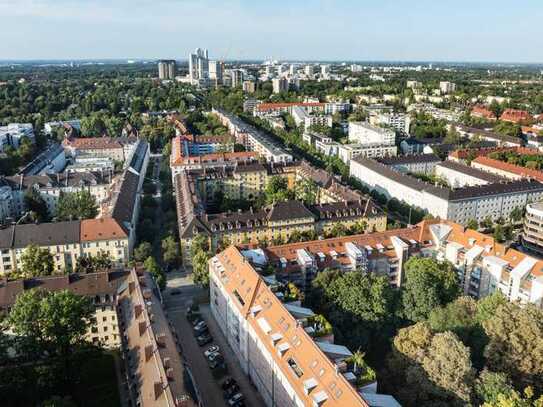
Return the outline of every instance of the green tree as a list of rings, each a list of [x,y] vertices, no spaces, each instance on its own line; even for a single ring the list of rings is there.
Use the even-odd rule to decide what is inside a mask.
[[[466,228],[474,230],[478,230],[479,225],[476,219],[471,219],[467,221]]]
[[[199,285],[205,287],[209,286],[209,279],[208,262],[210,255],[203,251],[201,251],[192,257],[193,279],[194,283]]]
[[[483,352],[488,340],[484,331],[477,318],[478,306],[477,302],[470,297],[460,297],[443,307],[434,309],[429,315],[428,322],[434,332],[445,332],[449,331],[455,333],[462,341],[467,346],[472,350],[471,356],[472,362],[477,368],[481,368],[484,364]]]
[[[30,188],[25,191],[24,197],[24,201],[26,209],[34,213],[36,219],[40,222],[46,222],[49,218],[49,214],[46,202],[44,200],[41,196],[39,192],[34,188]]]
[[[358,271],[350,273],[341,273],[334,270],[324,270],[313,280],[308,303],[320,313],[324,314],[334,327],[334,331],[338,340],[352,347],[361,347],[369,356],[383,353],[387,347],[386,338],[392,336],[395,325],[396,304],[397,300],[395,291],[391,288],[386,278]]]
[[[145,261],[148,257],[152,255],[152,246],[149,242],[144,242],[140,243],[134,250],[133,255],[135,261],[140,262],[140,263]]]
[[[43,249],[36,245],[30,244],[25,249],[21,256],[21,262],[22,268],[21,273],[23,278],[31,278],[51,275],[54,270],[54,260],[52,255],[48,249]]]
[[[494,371],[507,372],[515,384],[522,386],[532,386],[537,393],[543,393],[543,310],[531,304],[520,306],[514,303],[507,302],[497,307],[493,316],[483,322],[484,329],[490,341],[485,349],[488,368]]]
[[[180,247],[178,243],[173,236],[168,236],[161,241],[163,261],[170,266],[174,266],[178,264],[180,257]]]
[[[288,189],[288,182],[286,178],[279,176],[272,176],[269,180],[266,186],[265,191],[266,203],[270,204],[276,202],[284,201],[294,199],[294,195],[292,191]]]
[[[155,258],[150,255],[144,262],[144,266],[145,270],[151,274],[160,289],[164,289],[166,286],[166,279],[165,274],[163,270],[159,265]]]
[[[474,378],[474,370],[472,367],[470,359],[470,350],[451,332],[445,332],[434,335],[426,356],[422,362],[423,368],[433,383],[437,385],[442,389],[453,394],[464,403],[469,403],[472,397],[471,388]]]
[[[319,188],[315,181],[309,178],[304,178],[304,179],[297,181],[295,188],[295,199],[302,201],[305,205],[312,205],[316,204],[318,192]]]
[[[459,290],[456,273],[449,262],[440,262],[431,258],[411,257],[405,264],[404,268],[405,272],[405,280],[402,292],[403,315],[408,319],[415,322],[427,319],[431,311],[452,301],[459,295]]]
[[[37,354],[47,353],[60,359],[63,370],[63,381],[67,382],[71,376],[71,359],[75,348],[83,343],[90,319],[94,312],[94,307],[90,298],[77,295],[67,290],[52,292],[41,290],[28,290],[18,296],[9,314],[8,322],[13,331],[27,346],[26,350],[31,349]]]
[[[95,273],[107,271],[111,269],[113,264],[109,253],[101,251],[95,256],[81,256],[77,259],[76,268],[76,273]]]
[[[505,373],[498,372],[494,372],[484,369],[480,374],[475,384],[475,390],[479,404],[488,403],[492,405],[498,402],[499,395],[503,395],[510,394],[514,389],[508,377]]]
[[[74,193],[65,193],[61,192],[59,198],[57,205],[57,219],[62,220],[89,219],[95,218],[98,214],[98,206],[95,197],[87,190],[82,190]]]
[[[484,403],[482,407],[543,407],[543,396],[538,397],[540,398],[534,399],[533,390],[529,387],[524,390],[524,398],[520,393],[516,391],[511,391],[510,393],[498,395],[497,400],[491,403]]]

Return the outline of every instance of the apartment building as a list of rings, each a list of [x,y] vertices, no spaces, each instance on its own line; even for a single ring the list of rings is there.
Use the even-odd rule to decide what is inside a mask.
[[[297,106],[303,108],[309,113],[324,113],[326,104],[316,101],[306,102],[294,102],[272,103],[262,103],[257,105],[255,109],[253,114],[257,117],[261,117],[271,115],[279,115],[285,113],[292,114],[292,109]]]
[[[535,203],[530,203],[525,207],[526,211],[524,221],[524,226],[522,236],[522,243],[524,247],[539,255],[543,255],[543,203],[539,202]]]
[[[462,188],[466,186],[486,185],[493,183],[505,182],[506,179],[495,174],[477,169],[464,164],[449,160],[438,163],[435,167],[435,175],[440,178],[446,181],[451,188]]]
[[[402,113],[381,113],[379,114],[370,115],[369,122],[371,125],[389,127],[401,132],[405,134],[409,134],[411,119],[409,115]]]
[[[423,209],[434,216],[463,224],[473,219],[480,222],[489,216],[493,221],[501,218],[508,219],[514,208],[523,207],[529,202],[535,202],[543,199],[543,184],[538,182],[524,179],[506,183],[492,183],[455,189],[433,185],[403,173],[375,160],[359,156],[350,161],[350,174],[370,188],[383,194],[388,198],[394,198]]]
[[[18,295],[33,288],[48,291],[68,290],[78,295],[90,298],[94,305],[94,314],[89,321],[86,340],[108,349],[120,349],[125,363],[126,381],[128,398],[122,403],[130,406],[153,407],[193,407],[197,405],[190,396],[185,383],[191,381],[192,375],[189,368],[182,360],[175,335],[170,328],[159,297],[154,292],[155,285],[150,275],[141,269],[133,269],[87,274],[72,274],[37,278],[25,280],[0,280],[0,312],[7,313],[13,305]]]
[[[456,90],[456,84],[452,82],[445,81],[441,81],[439,85],[439,87],[441,94],[445,94],[454,93]]]
[[[453,124],[457,131],[463,136],[470,139],[477,139],[494,143],[498,146],[503,147],[520,147],[524,145],[524,141],[518,137],[504,135],[488,130],[475,128],[467,126],[460,124]]]
[[[313,147],[318,151],[326,155],[333,156],[337,156],[340,143],[335,142],[332,138],[321,134],[305,131],[302,137],[305,142]]]
[[[312,114],[308,113],[305,109],[299,106],[294,106],[292,109],[292,116],[297,126],[303,126],[304,130],[308,130],[311,126],[318,125],[316,126],[332,127],[332,118],[330,115],[316,114]]]
[[[276,78],[272,79],[273,94],[274,93],[278,94],[276,93],[287,92],[289,89],[289,82],[287,78],[282,77],[280,78]]]
[[[339,144],[337,148],[337,155],[344,163],[349,164],[353,158],[360,156],[360,157],[377,158],[393,156],[396,156],[397,152],[397,147],[393,145],[384,145],[379,143],[373,144],[363,144],[355,143],[353,144]]]
[[[245,122],[236,116],[218,108],[213,108],[213,112],[218,116],[222,123],[228,128],[231,135],[235,137],[237,143],[242,144],[248,151],[257,153],[269,162],[278,163],[285,163],[293,160],[292,155],[285,150],[281,143],[274,139],[272,135],[268,134]],[[260,104],[256,106],[255,112],[264,105]]]
[[[1,254],[0,267],[0,274],[5,275],[18,271],[22,265],[21,258],[26,248],[32,244],[49,251],[53,257],[55,272],[61,272],[68,270],[74,270],[79,257],[95,256],[100,252],[108,254],[115,266],[125,266],[130,258],[129,235],[114,218],[102,218],[79,221],[71,221],[51,223],[10,225],[0,230],[0,250]]]
[[[223,239],[232,244],[244,244],[277,241],[288,241],[294,233],[314,232],[322,236],[331,231],[335,225],[340,224],[348,228],[357,224],[364,225],[366,230],[386,230],[386,216],[368,201],[340,202],[306,206],[297,200],[276,203],[259,210],[240,211],[231,213],[205,214],[194,217],[180,232],[181,253],[185,264],[190,264],[190,251],[192,242],[196,235],[204,235],[209,241],[212,248],[218,248]]]
[[[365,122],[349,122],[348,138],[350,142],[366,145],[395,145],[395,132],[392,130],[373,126]]]
[[[470,114],[474,117],[482,118],[487,120],[494,121],[497,119],[495,114],[486,107],[487,106],[481,105],[475,105],[471,110]]]
[[[38,175],[53,174],[61,172],[65,168],[67,163],[65,150],[60,144],[52,143],[47,149],[39,154],[18,173],[21,175]]]
[[[277,296],[238,249],[232,246],[209,260],[210,280],[210,300],[212,313],[242,367],[243,371],[255,385],[267,406],[297,407],[306,406],[366,406],[375,405],[400,406],[391,396],[375,394],[356,385],[356,376],[349,370],[346,360],[352,353],[345,347],[318,337],[311,323],[312,311],[295,304],[284,304]],[[366,397],[371,397],[374,403],[367,402]]]
[[[176,75],[176,61],[174,60],[160,60],[157,67],[158,69],[158,76],[160,80],[174,80]]]
[[[512,180],[533,179],[543,183],[543,171],[524,167],[506,162],[491,158],[487,156],[479,156],[472,160],[471,165],[473,167],[488,172],[496,174],[500,176]],[[531,150],[532,155],[539,150]],[[528,150],[527,148],[522,150]]]
[[[32,124],[28,123],[11,123],[5,126],[0,126],[0,152],[4,152],[7,147],[11,147],[18,150],[20,143],[23,138],[27,138],[29,141],[34,142],[35,138]]]
[[[524,110],[520,110],[508,108],[504,110],[500,117],[500,121],[513,122],[511,123],[523,124],[530,123],[533,119],[532,115],[528,112]]]
[[[424,174],[433,174],[437,165],[441,163],[441,159],[434,154],[419,154],[421,155],[394,156],[383,158],[379,158],[378,161],[392,169],[403,173]]]
[[[56,214],[56,207],[61,194],[64,193],[74,193],[82,191],[87,191],[95,198],[97,203],[100,205],[107,199],[110,185],[110,178],[99,173],[83,172],[76,172],[72,173],[61,173],[45,175],[39,175],[29,176],[19,175],[4,177],[0,176],[0,185],[2,185],[4,201],[3,205],[7,205],[11,208],[10,212],[0,213],[0,221],[4,221],[7,218],[15,218],[22,215],[27,209],[24,198],[26,191],[33,187],[36,190],[46,203],[49,214],[54,217]]]
[[[427,220],[408,228],[360,235],[268,247],[262,251],[260,268],[270,264],[277,270],[276,275],[277,280],[283,282],[292,282],[302,288],[306,287],[318,272],[328,268],[350,271],[359,270],[387,277],[391,285],[397,287],[401,286],[404,280],[404,264],[411,256],[430,257],[451,262],[457,271],[458,280],[464,294],[477,298],[482,298],[499,290],[511,301],[529,302],[539,306],[543,306],[543,262],[523,253],[500,244],[491,237],[449,221]]]
[[[129,160],[132,153],[138,143],[138,139],[135,137],[105,137],[83,138],[76,138],[72,137],[64,139],[62,144],[68,155],[74,157],[80,155],[98,156],[111,158],[113,160],[123,162]]]

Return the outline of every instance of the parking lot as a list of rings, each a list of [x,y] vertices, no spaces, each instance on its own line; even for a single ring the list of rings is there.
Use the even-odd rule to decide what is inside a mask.
[[[236,381],[245,397],[245,406],[265,407],[256,389],[249,381],[242,371],[240,366],[210,313],[209,305],[200,306],[200,315],[206,322],[213,341],[203,346],[198,346],[192,324],[186,319],[186,311],[194,296],[200,292],[186,277],[179,276],[174,283],[170,281],[164,293],[166,308],[170,319],[178,334],[182,349],[182,356],[190,367],[196,383],[197,390],[205,407],[227,406],[220,384],[222,383],[225,377],[233,377]],[[226,362],[227,372],[223,378],[215,378],[203,352],[214,344],[220,346],[220,352]],[[175,289],[175,295],[170,294]]]

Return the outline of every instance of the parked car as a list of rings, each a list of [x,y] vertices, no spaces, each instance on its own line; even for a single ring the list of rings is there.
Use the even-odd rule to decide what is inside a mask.
[[[221,367],[225,368],[225,365],[223,356],[217,353],[218,354],[212,354],[208,359],[208,363],[211,369],[215,369],[219,367]]]
[[[233,385],[224,391],[224,396],[227,400],[234,396],[236,394],[240,392],[240,389],[238,385],[236,384]]]
[[[218,345],[213,345],[210,347],[205,351],[204,350],[204,355],[207,359],[211,354],[217,353],[221,350],[220,349]]]
[[[223,382],[221,385],[222,390],[225,391],[229,388],[233,386],[233,385],[237,385],[237,383],[235,379],[231,377],[227,377]]]
[[[203,346],[207,344],[212,342],[213,339],[210,334],[206,332],[198,336],[196,339],[199,346]]]
[[[192,319],[191,325],[192,323],[193,327],[195,327],[200,324],[205,323],[205,322],[202,318],[198,317],[193,320]]]
[[[244,399],[244,395],[241,393],[239,392],[237,393],[227,400],[228,405],[232,407],[238,406],[240,401],[241,403]]]

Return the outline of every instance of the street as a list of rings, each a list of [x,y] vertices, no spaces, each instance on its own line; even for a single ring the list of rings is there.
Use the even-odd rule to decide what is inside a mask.
[[[215,379],[203,354],[204,350],[214,344],[219,345],[227,365],[228,371],[227,375],[233,377],[239,385],[242,392],[245,396],[245,405],[252,407],[264,407],[264,403],[258,394],[256,389],[242,371],[240,366],[210,313],[209,305],[200,305],[201,316],[206,320],[211,334],[214,339],[213,343],[200,347],[197,343],[194,336],[192,326],[186,318],[186,309],[191,304],[194,297],[200,297],[205,294],[204,290],[194,285],[189,277],[180,272],[170,272],[168,276],[168,284],[163,293],[167,315],[178,335],[182,349],[182,357],[190,367],[196,382],[197,390],[202,399],[203,405],[207,407],[223,406],[227,405],[223,397],[223,393],[220,384],[223,379]],[[171,295],[171,290],[179,290],[179,294]]]

